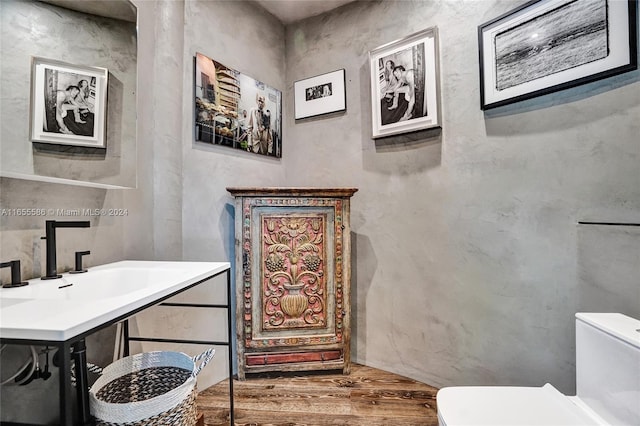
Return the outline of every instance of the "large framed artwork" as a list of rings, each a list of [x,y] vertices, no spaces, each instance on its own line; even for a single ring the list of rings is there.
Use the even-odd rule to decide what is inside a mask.
[[[267,85],[200,53],[196,53],[195,62],[195,141],[224,146],[257,154],[280,158],[282,154],[282,95],[280,91]]]
[[[70,64],[63,62],[33,56],[32,60],[30,132],[32,142],[106,148],[106,138],[105,134],[108,70],[104,68]]]
[[[339,70],[294,82],[295,120],[346,110],[345,69]]]
[[[439,61],[438,32],[435,26],[409,36],[403,39],[383,45],[369,52],[371,79],[372,117],[373,137],[377,138],[441,126],[439,74]]]
[[[636,45],[636,0],[535,0],[527,3],[478,27],[480,63],[481,105],[483,110],[497,107],[561,90],[626,72],[637,68]]]

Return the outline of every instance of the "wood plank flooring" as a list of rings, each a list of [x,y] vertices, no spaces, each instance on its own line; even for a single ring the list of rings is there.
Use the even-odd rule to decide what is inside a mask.
[[[350,375],[319,373],[283,373],[266,377],[251,377],[244,381],[234,381],[235,425],[265,426],[269,425],[306,426],[316,425],[383,426],[403,426],[414,425],[437,426],[436,397],[437,389],[411,379],[370,367],[354,364]],[[208,426],[229,424],[228,380],[200,392],[197,402],[199,411],[204,414],[204,423]]]

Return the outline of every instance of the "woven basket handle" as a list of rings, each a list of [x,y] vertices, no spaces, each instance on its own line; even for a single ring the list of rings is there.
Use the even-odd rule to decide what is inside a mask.
[[[196,377],[205,366],[210,362],[213,357],[215,353],[215,348],[209,348],[209,349],[198,355],[192,358],[193,362],[196,364],[193,372],[191,377]],[[199,360],[202,363],[197,364]]]

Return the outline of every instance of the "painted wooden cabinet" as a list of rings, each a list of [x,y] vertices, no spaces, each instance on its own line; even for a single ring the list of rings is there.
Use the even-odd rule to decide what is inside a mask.
[[[342,370],[345,375],[350,373],[350,265],[351,261],[350,230],[350,198],[358,190],[354,188],[226,188],[235,198],[236,298],[238,377],[241,381],[248,374],[275,371]]]

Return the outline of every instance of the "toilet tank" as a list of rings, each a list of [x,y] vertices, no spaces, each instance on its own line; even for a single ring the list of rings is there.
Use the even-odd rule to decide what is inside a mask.
[[[614,425],[640,425],[640,321],[618,313],[576,313],[576,374],[577,398],[608,423]]]

